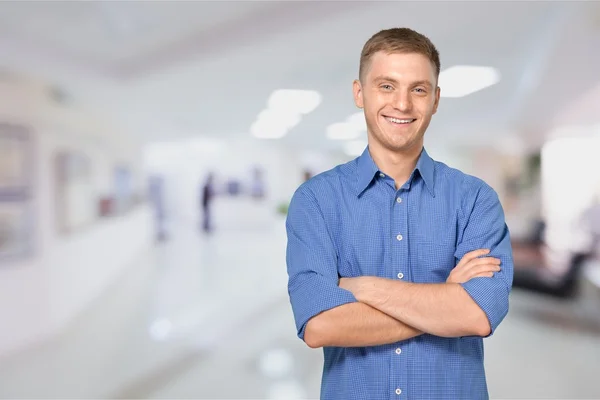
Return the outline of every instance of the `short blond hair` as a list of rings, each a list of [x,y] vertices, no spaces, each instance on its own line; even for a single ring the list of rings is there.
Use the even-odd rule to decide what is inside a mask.
[[[436,77],[439,77],[440,69],[440,63],[439,52],[429,38],[409,28],[391,28],[379,32],[373,35],[364,45],[360,56],[359,79],[364,82],[364,75],[368,69],[370,61],[373,55],[380,51],[388,53],[417,53],[426,56],[432,63],[435,69]]]

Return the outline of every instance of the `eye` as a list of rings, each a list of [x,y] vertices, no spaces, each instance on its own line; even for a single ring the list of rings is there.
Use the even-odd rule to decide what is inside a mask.
[[[384,84],[380,86],[382,89],[388,91],[393,89],[394,88],[390,85],[388,84]]]
[[[422,94],[426,93],[426,90],[422,88],[415,88],[414,90],[418,93]]]

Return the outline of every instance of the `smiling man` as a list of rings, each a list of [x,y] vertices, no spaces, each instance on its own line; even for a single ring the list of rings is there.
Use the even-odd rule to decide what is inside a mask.
[[[368,145],[360,157],[316,176],[299,186],[292,199],[286,223],[288,242],[287,247],[288,289],[299,337],[313,348],[323,347],[325,357],[321,393],[321,399],[487,399],[488,395],[483,359],[483,338],[491,335],[507,314],[513,275],[512,249],[503,211],[496,192],[483,181],[430,158],[423,146],[424,134],[439,105],[440,89],[437,84],[440,70],[439,53],[428,38],[410,29],[396,28],[379,32],[369,39],[361,52],[359,78],[353,85],[355,104],[363,109],[367,125]]]

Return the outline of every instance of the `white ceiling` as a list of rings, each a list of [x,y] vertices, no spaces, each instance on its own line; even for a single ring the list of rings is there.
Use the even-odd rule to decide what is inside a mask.
[[[534,143],[555,124],[573,123],[567,119],[574,115],[590,123],[600,123],[600,110],[592,106],[584,114],[572,108],[600,88],[600,5],[596,2],[339,2],[241,1],[205,2],[0,2],[0,65],[31,74],[61,86],[76,101],[101,110],[146,140],[199,135],[222,136],[245,135],[272,91],[281,88],[319,90],[324,102],[282,140],[290,145],[314,148],[338,148],[341,144],[325,139],[325,128],[357,111],[352,104],[351,82],[357,76],[359,55],[363,44],[376,30],[405,25],[428,35],[440,50],[442,69],[456,64],[490,65],[498,68],[503,78],[499,84],[462,99],[444,98],[428,132],[428,141],[444,147],[469,142],[494,144],[509,132],[516,132]]]

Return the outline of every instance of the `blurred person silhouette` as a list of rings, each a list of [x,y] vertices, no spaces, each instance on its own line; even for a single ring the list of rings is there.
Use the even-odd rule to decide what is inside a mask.
[[[311,171],[307,169],[304,169],[303,172],[303,182],[305,182],[311,179],[313,175]]]
[[[513,274],[512,248],[503,210],[496,192],[483,181],[432,159],[424,148],[424,134],[438,107],[440,95],[438,84],[440,64],[438,51],[427,37],[407,27],[379,31],[365,43],[361,53],[358,79],[353,82],[354,102],[364,112],[367,125],[368,144],[361,156],[315,176],[300,185],[292,196],[286,221],[288,289],[298,336],[311,348],[323,348],[324,362],[320,399],[444,398],[449,399],[489,399],[483,360],[483,338],[492,335],[507,313]]]
[[[164,179],[160,176],[151,176],[149,179],[148,192],[149,190],[149,198],[153,208],[155,221],[156,233],[155,237],[158,242],[167,240],[166,215],[166,210],[164,188]]]
[[[259,167],[255,167],[253,170],[253,177],[251,185],[251,196],[255,199],[261,199],[265,197],[265,185],[263,177],[263,170]]]
[[[211,172],[209,172],[206,177],[205,181],[201,187],[200,200],[202,211],[202,230],[206,233],[210,233],[213,231],[212,204],[215,196],[214,181],[214,174]]]

